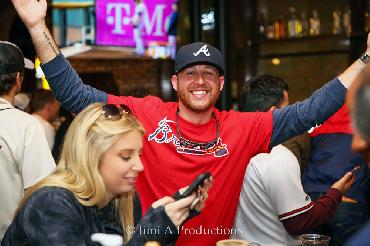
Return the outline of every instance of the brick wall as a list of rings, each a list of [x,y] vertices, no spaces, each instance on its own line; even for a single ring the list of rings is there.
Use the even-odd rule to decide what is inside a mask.
[[[78,73],[95,73],[99,72],[104,73],[112,73],[114,80],[118,87],[119,95],[128,95],[142,97],[142,96],[151,95],[160,96],[160,61],[147,58],[134,57],[130,58],[116,59],[81,59],[77,57],[71,57],[69,60]],[[104,81],[100,82],[104,84]]]

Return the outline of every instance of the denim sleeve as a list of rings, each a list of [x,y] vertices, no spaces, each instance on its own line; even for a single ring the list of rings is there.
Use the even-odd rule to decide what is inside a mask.
[[[335,78],[324,86],[316,91],[307,99],[305,101],[296,103],[281,109],[274,110],[273,115],[273,131],[269,147],[271,148],[295,136],[303,133],[312,127],[321,124],[337,111],[344,103],[347,90],[337,78]]]
[[[179,235],[178,230],[167,215],[163,206],[161,206],[155,209],[149,209],[145,215],[136,227],[135,231],[127,245],[128,246],[140,245],[144,245],[148,241],[158,241],[161,245],[165,246],[174,245],[177,240]]]
[[[62,54],[60,54],[55,58],[47,63],[42,65],[42,69],[44,73],[55,98],[60,102],[62,106],[71,112],[80,112],[91,103],[100,102],[107,102],[108,98],[106,93],[84,84],[76,72]]]
[[[76,204],[76,201],[73,196],[61,189],[43,188],[35,192],[27,202],[21,214],[22,222],[25,234],[30,245],[89,245],[88,236],[81,232],[82,223],[81,212]]]

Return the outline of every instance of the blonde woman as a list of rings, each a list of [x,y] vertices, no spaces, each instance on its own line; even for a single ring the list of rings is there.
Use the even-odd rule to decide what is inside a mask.
[[[142,245],[149,240],[159,240],[162,245],[174,243],[178,237],[177,228],[182,225],[189,216],[189,207],[196,198],[196,194],[180,200],[176,201],[169,197],[163,198],[154,203],[135,228],[134,223],[134,203],[135,183],[138,173],[144,170],[140,159],[144,129],[137,119],[132,115],[124,105],[118,106],[111,104],[96,103],[89,106],[76,117],[67,133],[59,163],[55,172],[32,187],[28,190],[17,211],[15,218],[5,234],[1,245],[91,245],[90,235],[97,232],[122,234],[126,245]],[[203,198],[196,207],[197,212],[203,209],[210,183],[208,181],[203,188],[198,191],[198,195]],[[140,210],[135,213],[140,214]]]

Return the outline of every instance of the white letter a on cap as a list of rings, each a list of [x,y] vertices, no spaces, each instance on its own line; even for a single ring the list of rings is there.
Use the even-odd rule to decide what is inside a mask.
[[[210,53],[208,51],[207,45],[205,45],[201,47],[197,52],[193,53],[194,56],[198,56],[201,52],[202,53],[206,56],[210,56]]]

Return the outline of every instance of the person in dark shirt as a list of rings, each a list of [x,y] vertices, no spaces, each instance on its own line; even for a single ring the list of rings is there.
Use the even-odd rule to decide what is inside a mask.
[[[62,108],[61,109],[61,114],[64,119],[56,132],[54,145],[52,150],[52,154],[55,161],[58,162],[58,161],[60,157],[62,147],[65,135],[66,135],[67,131],[73,120],[76,115],[76,114],[68,112]]]
[[[343,196],[334,217],[324,224],[311,230],[310,232],[330,236],[331,238],[329,246],[340,246],[358,230],[366,222],[369,212],[368,207],[369,191],[369,170],[363,158],[357,153],[350,149],[353,136],[353,131],[347,106],[343,105],[340,109],[323,124],[315,128],[310,134],[312,141],[312,149],[308,164],[302,175],[302,182],[304,189],[313,200],[317,200],[343,173],[353,170],[357,166],[361,167],[356,172],[356,177],[352,186]]]
[[[357,80],[350,88],[348,95],[348,104],[351,114],[353,122],[354,132],[352,142],[352,149],[362,155],[370,168],[370,119],[369,115],[370,101],[370,77],[369,70],[367,70],[364,77]],[[346,243],[347,246],[368,245],[370,241],[370,222],[368,222],[363,229],[358,232],[355,236]],[[368,61],[366,58],[364,61]]]
[[[176,52],[176,44],[177,28],[179,16],[178,11],[178,0],[177,0],[173,2],[171,6],[173,11],[170,16],[169,19],[169,23],[167,31],[168,37],[168,43],[170,51],[170,56],[173,60],[175,58]]]
[[[155,202],[138,224],[134,228],[134,219],[139,220],[133,211],[134,207],[140,209],[140,205],[134,204],[135,184],[138,173],[144,170],[140,157],[143,145],[143,135],[145,131],[141,124],[124,105],[118,106],[112,104],[96,103],[88,107],[78,115],[72,123],[66,136],[61,155],[56,171],[27,190],[14,219],[7,231],[2,241],[1,246],[14,245],[93,245],[90,236],[94,233],[105,233],[122,234],[126,245],[143,245],[148,241],[158,241],[163,245],[173,245],[178,237],[178,228],[188,219],[190,212],[192,216],[201,211],[204,206],[211,181],[205,181],[204,186],[197,191],[198,199],[195,194],[177,201],[169,197],[165,197]]]

